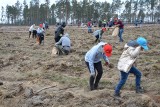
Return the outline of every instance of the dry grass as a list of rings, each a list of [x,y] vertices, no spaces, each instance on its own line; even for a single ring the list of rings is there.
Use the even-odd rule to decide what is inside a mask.
[[[95,39],[92,34],[88,34],[86,30],[79,29],[76,27],[66,27],[65,32],[69,33],[71,38],[72,44],[72,51],[69,55],[65,56],[51,57],[51,51],[54,45],[54,31],[52,26],[46,33],[45,41],[44,45],[37,45],[36,40],[32,38],[28,38],[28,33],[0,33],[1,36],[0,41],[0,71],[1,73],[0,78],[4,83],[4,85],[0,87],[0,97],[1,95],[0,105],[3,107],[13,107],[13,105],[17,107],[29,107],[34,106],[41,107],[42,105],[46,107],[104,107],[108,106],[113,107],[118,106],[125,107],[138,106],[151,107],[155,107],[160,105],[158,98],[160,98],[160,78],[159,80],[160,72],[160,66],[159,68],[160,60],[160,44],[159,40],[160,36],[160,30],[159,32],[160,25],[154,25],[152,26],[147,26],[140,28],[125,28],[124,35],[125,43],[119,43],[117,38],[113,38],[111,35],[112,30],[106,32],[103,36],[103,40],[113,45],[113,54],[109,61],[115,66],[112,69],[105,66],[103,66],[103,75],[99,85],[100,89],[91,92],[87,90],[88,83],[89,77],[89,72],[85,64],[84,60],[84,56],[87,51],[95,44],[93,43]],[[140,35],[148,39],[150,51],[146,52],[142,52],[138,60],[137,68],[142,72],[142,85],[145,89],[146,93],[142,95],[137,95],[134,90],[135,88],[135,77],[131,74],[122,90],[122,99],[113,99],[114,88],[119,80],[119,72],[117,69],[117,63],[120,56],[123,50],[123,47],[126,42],[131,39],[134,39]],[[31,98],[24,98],[24,92],[26,87],[29,87],[33,89],[33,91],[41,89],[48,86],[51,86],[56,83],[56,87],[49,89],[45,90],[37,95]],[[17,84],[22,84],[23,90],[17,94],[12,95],[11,91],[15,92],[12,85],[13,83],[18,85],[15,85],[15,90],[19,85]],[[17,27],[17,30],[23,30],[27,27]],[[3,97],[4,95],[13,96],[10,98]],[[36,102],[40,102],[40,104]]]

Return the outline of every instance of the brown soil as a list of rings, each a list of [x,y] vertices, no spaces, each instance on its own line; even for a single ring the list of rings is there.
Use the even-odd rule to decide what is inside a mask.
[[[125,42],[120,44],[118,41],[118,37],[111,37],[112,30],[106,32],[103,36],[103,40],[113,45],[113,54],[109,61],[113,64],[111,68],[107,67],[103,65],[104,73],[99,85],[100,85],[98,90],[90,91],[88,89],[88,85],[89,73],[87,68],[84,62],[84,56],[87,51],[95,44],[93,43],[95,39],[94,37],[87,33],[87,29],[82,29],[75,27],[66,27],[65,32],[69,33],[71,38],[72,44],[72,51],[69,55],[65,56],[51,56],[51,52],[54,45],[54,29],[52,25],[46,33],[44,45],[36,45],[36,39],[28,38],[28,32],[24,32],[30,27],[1,27],[0,36],[0,80],[4,83],[0,87],[0,107],[34,107],[32,106],[41,107],[113,107],[117,106],[126,107],[160,107],[160,39],[160,25],[148,25],[141,28],[126,27],[123,35]],[[148,39],[150,51],[146,52],[142,52],[137,62],[137,68],[143,73],[142,80],[142,85],[145,90],[145,94],[136,94],[134,90],[135,88],[134,76],[130,75],[127,82],[122,90],[121,98],[118,99],[113,97],[114,89],[119,79],[119,72],[117,69],[117,63],[120,56],[123,50],[123,47],[126,42],[131,39],[135,39],[139,35],[141,35]]]

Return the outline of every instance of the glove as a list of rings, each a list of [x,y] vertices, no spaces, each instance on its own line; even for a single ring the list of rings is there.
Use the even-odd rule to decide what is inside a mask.
[[[104,64],[107,66],[110,64],[107,62]]]

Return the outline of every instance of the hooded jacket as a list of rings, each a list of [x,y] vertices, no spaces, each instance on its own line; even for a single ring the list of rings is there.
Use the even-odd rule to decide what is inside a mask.
[[[131,68],[133,64],[136,60],[139,55],[141,49],[141,45],[140,47],[136,41],[132,41],[128,42],[127,44],[125,44],[123,53],[122,54],[118,62],[118,70],[128,73]]]
[[[89,63],[89,66],[91,74],[95,72],[94,65],[94,63],[96,63],[102,60],[100,59],[102,58],[107,62],[109,62],[109,60],[107,56],[103,53],[103,46],[107,43],[101,42],[91,48],[86,54],[85,57],[85,61]]]

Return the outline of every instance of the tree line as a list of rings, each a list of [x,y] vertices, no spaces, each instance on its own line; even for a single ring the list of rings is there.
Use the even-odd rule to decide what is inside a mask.
[[[26,0],[24,0],[22,5],[18,0],[17,1],[14,5],[7,5],[6,7],[2,6],[1,9],[1,22],[6,24],[23,25],[29,25],[34,23],[37,24],[47,21],[50,24],[55,24],[56,22],[60,22],[64,21],[70,23],[81,23],[81,22],[85,23],[90,20],[97,21],[107,19],[105,20],[110,20],[110,18],[117,17],[121,18],[124,21],[131,23],[135,21],[137,19],[146,20],[152,22],[156,22],[160,17],[160,0],[114,0],[110,3],[106,1],[102,2],[98,2],[95,0],[83,0],[79,1],[75,0],[56,0],[56,2],[52,4],[50,4],[50,0],[45,0],[45,3],[40,4],[40,0],[31,0],[29,4],[26,3]]]

